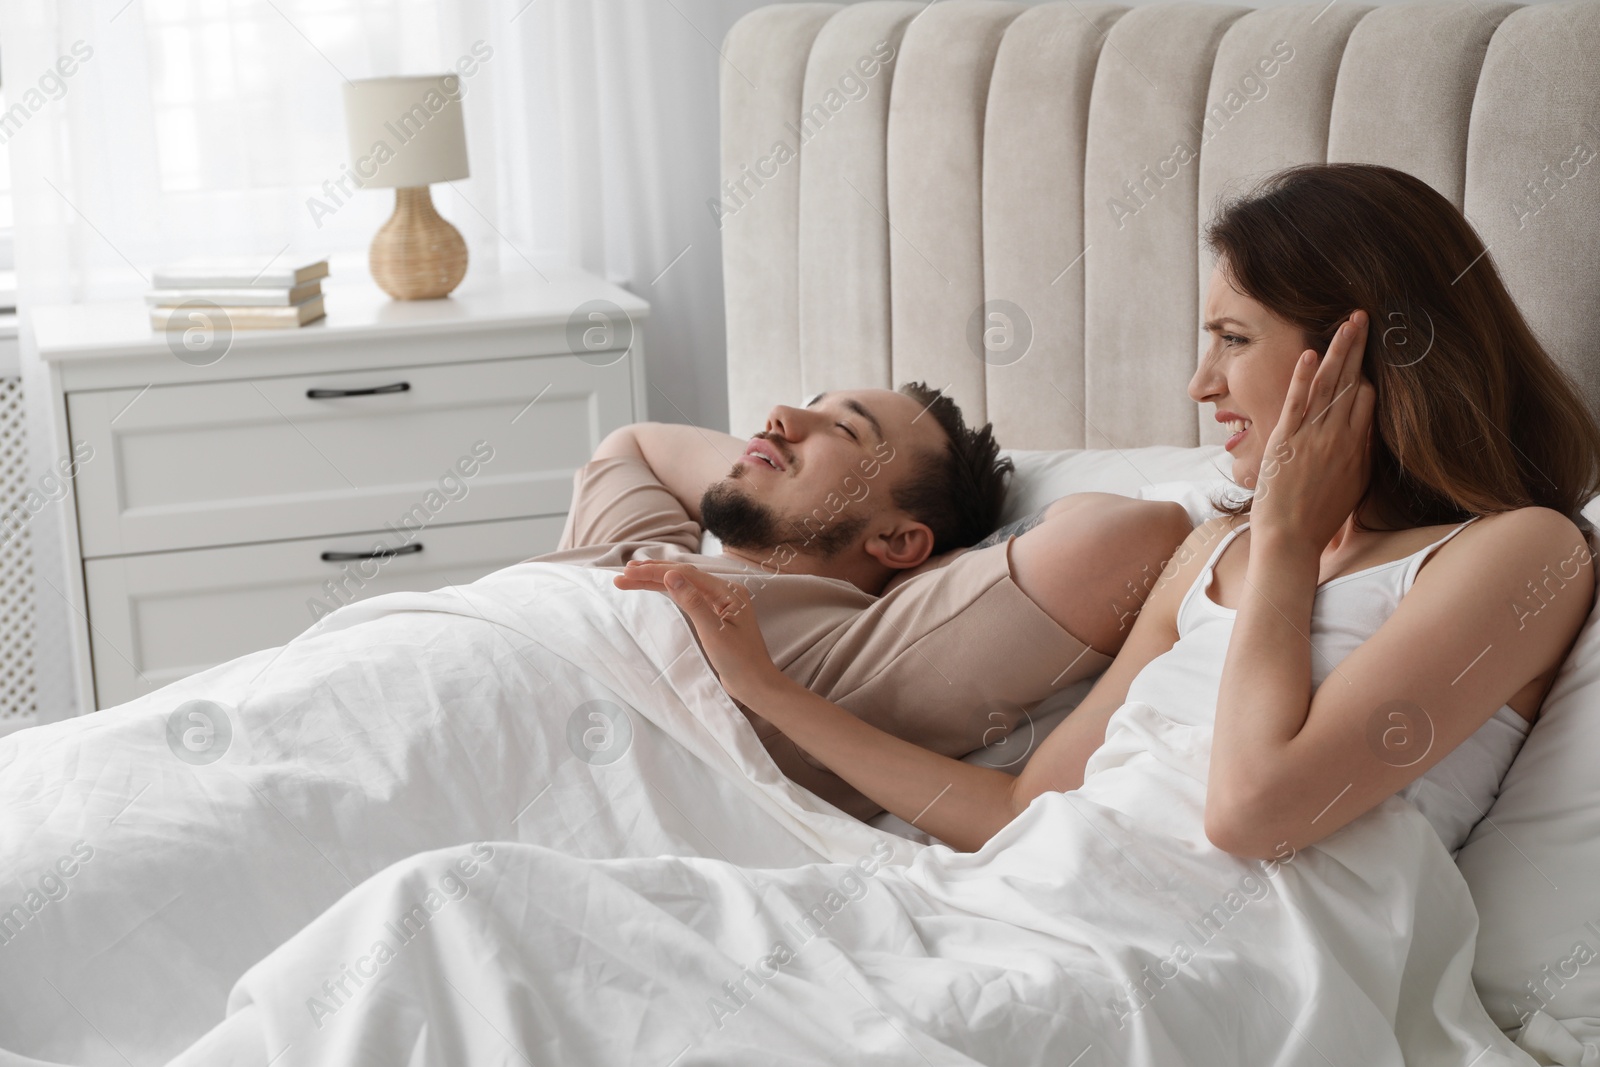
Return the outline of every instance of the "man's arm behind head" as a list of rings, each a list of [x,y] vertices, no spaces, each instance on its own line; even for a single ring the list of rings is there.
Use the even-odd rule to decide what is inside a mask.
[[[745,448],[745,442],[726,433],[682,424],[644,422],[621,427],[609,434],[595,451],[593,459],[628,458],[643,461],[662,485],[680,503],[695,522],[701,522],[700,500],[707,487],[727,474]]]

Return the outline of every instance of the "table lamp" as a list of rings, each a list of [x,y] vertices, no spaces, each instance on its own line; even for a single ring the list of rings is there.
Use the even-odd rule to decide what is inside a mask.
[[[391,297],[402,300],[441,298],[448,295],[465,276],[468,249],[459,231],[435,211],[428,184],[469,177],[459,76],[444,74],[366,79],[346,83],[344,90],[346,120],[353,167],[364,187],[388,187],[396,189],[395,212],[374,237],[368,261],[374,281]]]

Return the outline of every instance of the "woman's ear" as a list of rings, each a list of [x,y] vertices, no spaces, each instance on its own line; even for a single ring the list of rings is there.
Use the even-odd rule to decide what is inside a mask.
[[[926,524],[907,518],[903,518],[893,526],[869,536],[864,546],[865,551],[884,566],[893,570],[903,570],[919,566],[932,555],[935,539],[932,530]]]

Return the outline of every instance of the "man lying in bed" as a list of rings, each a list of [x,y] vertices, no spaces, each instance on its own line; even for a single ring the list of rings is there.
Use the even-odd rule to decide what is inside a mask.
[[[969,430],[955,402],[918,382],[895,390],[869,389],[823,393],[805,407],[778,406],[750,441],[691,426],[645,423],[615,430],[576,476],[573,504],[558,552],[538,559],[621,569],[631,558],[685,562],[744,582],[772,657],[786,674],[887,731],[946,755],[960,756],[1001,738],[1022,716],[1022,710],[1057,689],[1101,672],[1121,646],[1153,577],[1192,528],[1183,507],[1104,494],[1076,494],[994,535],[1010,463],[1000,459],[990,426]],[[861,819],[882,810],[746,709],[771,756],[788,777]],[[721,540],[722,555],[701,555],[703,530]]]

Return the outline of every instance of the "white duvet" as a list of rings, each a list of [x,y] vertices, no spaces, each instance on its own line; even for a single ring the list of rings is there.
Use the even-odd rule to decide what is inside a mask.
[[[1469,983],[1476,919],[1464,882],[1423,817],[1400,799],[1279,865],[1239,861],[1210,847],[1200,830],[1204,747],[1144,704],[1123,708],[1083,790],[1043,797],[975,855],[916,845],[852,820],[783,779],[711,675],[677,611],[661,596],[615,591],[605,573],[526,563],[457,589],[385,596],[341,610],[289,645],[226,664],[117,709],[0,739],[0,1063],[503,1064],[920,1063],[1458,1065],[1530,1063],[1490,1022]]]

